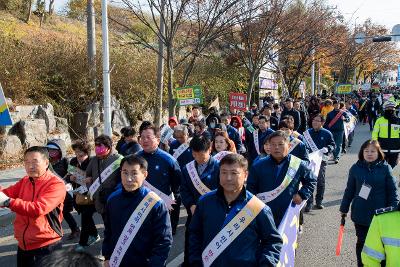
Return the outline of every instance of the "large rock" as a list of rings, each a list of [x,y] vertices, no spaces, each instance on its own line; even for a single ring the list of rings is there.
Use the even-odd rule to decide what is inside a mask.
[[[90,116],[89,112],[82,112],[78,113],[75,113],[71,121],[71,126],[72,130],[71,131],[73,138],[73,139],[80,138],[81,138],[86,135],[86,131],[89,126],[89,116]]]
[[[15,115],[15,119],[31,119],[35,118],[39,107],[38,105],[27,105],[23,106],[16,106],[15,109],[16,114]]]
[[[69,132],[68,121],[66,118],[56,117],[55,116],[56,123],[56,127],[60,132],[64,132],[68,133]]]
[[[11,157],[20,156],[22,151],[22,145],[20,140],[18,136],[12,135],[7,135],[0,139],[0,154],[1,156],[6,158]]]
[[[10,134],[17,135],[23,145],[26,145],[26,147],[29,147],[37,145],[41,146],[46,144],[47,140],[47,127],[44,119],[25,119],[27,120],[22,120],[15,124],[13,128],[10,130]]]
[[[46,103],[48,104],[38,106],[38,110],[36,116],[39,119],[44,119],[46,124],[47,132],[50,133],[54,131],[56,127],[56,122],[54,114],[54,110],[53,106],[49,103]]]
[[[89,125],[93,127],[99,126],[101,122],[102,118],[102,114],[101,109],[102,109],[101,104],[100,102],[96,102],[89,104],[86,108],[86,112],[90,113],[89,114]]]
[[[125,111],[121,110],[114,110],[112,113],[112,129],[119,132],[122,128],[126,126],[130,126],[130,124],[127,118]]]
[[[49,141],[55,139],[60,139],[64,141],[67,149],[68,151],[68,147],[69,149],[72,143],[71,141],[70,134],[68,132],[62,132],[58,133],[52,133],[47,136],[47,141]]]

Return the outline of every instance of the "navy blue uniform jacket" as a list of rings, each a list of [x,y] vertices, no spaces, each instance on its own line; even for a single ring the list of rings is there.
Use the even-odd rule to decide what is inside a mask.
[[[235,144],[235,146],[237,151],[241,151],[242,149],[242,142],[241,138],[237,129],[230,125],[226,125],[227,131],[230,140],[231,139]]]
[[[172,243],[172,232],[169,214],[165,204],[160,200],[152,209],[147,217],[144,221],[125,254],[121,262],[121,267],[136,266],[157,266],[161,267],[165,266]],[[133,212],[149,191],[146,187],[142,187],[133,192],[128,192],[123,189],[119,189],[113,193],[108,200],[106,207],[106,219],[104,223],[105,227],[104,234],[104,239],[102,247],[102,253],[106,260],[109,260],[125,225]]]
[[[271,210],[266,206],[250,224],[216,259],[211,266],[243,267],[260,266],[276,266],[279,260],[279,256],[282,245],[282,240],[273,221]],[[222,186],[217,189],[201,197],[198,203],[189,228],[189,262],[192,267],[202,266],[201,254],[206,247],[219,232],[229,221],[224,223],[227,214],[233,209],[235,216],[245,204],[250,200],[253,195],[244,188],[238,198],[229,205],[224,198]],[[228,218],[233,218],[233,215]]]
[[[302,139],[299,139],[301,142],[297,144],[295,148],[290,152],[290,154],[295,156],[308,163],[309,163],[309,159],[308,152],[304,143]],[[291,136],[290,137],[290,141],[291,141],[295,138]]]
[[[324,126],[327,129],[332,132],[339,132],[344,131],[344,124],[342,119],[340,118],[333,124],[331,128],[328,127],[328,126],[333,119],[335,118],[339,111],[340,110],[333,110],[327,114],[327,117]],[[348,116],[347,112],[344,111],[342,116],[344,117],[346,122],[349,122],[350,120],[349,116]]]
[[[192,151],[190,147],[184,151],[177,159],[178,162],[181,169],[182,170],[185,165],[195,159],[193,158],[192,154]],[[169,154],[172,155],[174,154],[175,150],[179,148],[181,144],[179,141],[175,140],[170,144],[170,147]]]
[[[183,205],[189,210],[192,205],[196,205],[197,201],[201,196],[193,184],[187,170],[186,165],[183,169],[183,173],[181,185],[181,196]],[[219,162],[212,157],[211,156],[206,168],[203,173],[199,176],[202,182],[211,190],[213,190],[217,188],[219,184]],[[195,162],[196,169],[197,171],[197,162]]]
[[[341,203],[340,210],[343,213],[348,213],[351,202],[351,218],[356,224],[360,224],[365,226],[369,226],[376,209],[392,206],[397,206],[398,202],[398,197],[395,180],[393,176],[391,167],[384,161],[376,162],[369,164],[365,161],[359,161],[350,168],[348,180],[344,195]],[[372,188],[366,201],[358,195],[364,182],[372,187]]]
[[[171,195],[171,190],[175,195],[179,194],[179,188],[182,175],[181,170],[177,161],[171,155],[164,151],[159,148],[155,152],[151,153],[147,153],[142,150],[137,153],[137,155],[143,157],[148,163],[148,176],[146,179],[148,182],[159,190],[167,195]]]
[[[245,133],[246,137],[246,141],[248,152],[250,162],[253,162],[258,156],[257,150],[256,150],[254,142],[253,133],[246,129]],[[260,153],[264,151],[263,145],[265,140],[268,136],[274,132],[275,131],[269,128],[265,131],[261,133],[261,130],[256,129],[254,130],[258,130],[259,148]]]
[[[326,147],[328,149],[328,153],[324,154],[327,155],[331,152],[336,148],[336,145],[334,141],[332,133],[329,130],[322,128],[320,130],[316,131],[312,128],[311,128],[307,130],[310,134],[310,135],[318,149],[323,149],[321,148]],[[313,152],[309,144],[305,141],[304,142],[309,152],[311,153]]]
[[[285,190],[276,198],[266,204],[271,208],[277,227],[279,225],[284,215],[286,210],[291,202],[294,195],[298,193],[301,197],[304,200],[308,199],[311,195],[316,184],[316,176],[309,170],[307,162],[302,161],[294,178]],[[263,193],[277,188],[282,182],[287,172],[291,156],[290,154],[281,161],[282,167],[277,177],[278,166],[277,162],[271,157],[266,157],[259,160],[252,165],[247,182],[247,189],[254,194]],[[303,187],[299,190],[300,181]]]

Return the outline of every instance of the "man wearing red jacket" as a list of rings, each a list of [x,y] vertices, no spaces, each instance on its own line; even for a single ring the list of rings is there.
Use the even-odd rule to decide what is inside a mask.
[[[62,229],[61,225],[63,204],[66,192],[66,188],[64,182],[50,171],[48,170],[49,164],[49,157],[46,147],[34,147],[27,149],[24,155],[24,163],[27,176],[24,177],[14,185],[0,191],[0,207],[6,207],[17,214],[14,223],[14,235],[18,242],[17,262],[17,266],[34,266],[44,256],[61,247]]]

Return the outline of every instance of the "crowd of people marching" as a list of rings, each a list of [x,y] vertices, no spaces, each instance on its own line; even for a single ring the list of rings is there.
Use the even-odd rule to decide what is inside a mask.
[[[387,240],[379,238],[384,223],[394,223],[384,217],[397,210],[399,200],[396,183],[392,170],[397,164],[400,147],[400,121],[397,115],[398,99],[397,94],[376,93],[362,94],[355,92],[351,95],[343,96],[325,94],[297,99],[288,98],[279,101],[270,96],[264,98],[263,106],[252,105],[248,111],[220,111],[215,106],[203,111],[200,107],[191,107],[189,118],[170,118],[166,124],[159,127],[148,121],[143,122],[138,130],[128,126],[121,130],[121,138],[115,146],[109,136],[101,135],[94,139],[94,157],[91,144],[81,139],[71,146],[76,156],[68,160],[63,140],[52,140],[44,147],[29,147],[24,154],[24,162],[27,175],[14,185],[0,189],[0,206],[9,208],[16,213],[14,229],[18,243],[17,266],[43,266],[51,257],[64,258],[57,251],[62,245],[61,220],[65,219],[72,233],[66,239],[79,241],[73,251],[79,254],[101,239],[93,218],[94,213],[100,213],[105,227],[102,248],[103,266],[165,266],[178,224],[182,205],[186,210],[184,257],[183,266],[278,266],[283,240],[278,228],[290,204],[304,205],[300,215],[299,234],[304,224],[304,213],[324,208],[325,174],[328,163],[337,164],[354,140],[356,123],[370,125],[371,138],[360,147],[357,162],[351,167],[340,210],[341,216],[346,217],[351,204],[351,218],[355,226],[357,238],[356,250],[358,266],[380,266],[381,260],[386,260],[386,266],[400,266],[400,228]],[[323,157],[318,172],[313,173],[309,156],[317,152]],[[75,209],[80,215],[80,229],[71,212]],[[390,249],[385,242],[392,242]]]

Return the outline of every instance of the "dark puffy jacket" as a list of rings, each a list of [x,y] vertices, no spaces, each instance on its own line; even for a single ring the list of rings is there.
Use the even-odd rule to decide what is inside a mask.
[[[194,186],[188,173],[186,166],[184,166],[182,173],[183,173],[180,192],[181,192],[181,196],[183,205],[189,210],[192,205],[196,205],[196,204],[201,195]],[[202,182],[211,190],[213,190],[217,188],[219,184],[219,162],[212,157],[211,156],[206,168],[201,175],[199,175]],[[196,168],[198,163],[195,163]]]
[[[172,233],[169,215],[168,211],[161,199],[152,209],[147,217],[144,221],[126,252],[121,262],[120,266],[154,266],[161,267],[165,266],[172,243]],[[106,260],[109,260],[120,236],[124,227],[135,209],[148,193],[149,189],[142,187],[133,192],[128,192],[121,188],[113,193],[108,200],[106,208],[106,215],[104,235],[104,239],[102,247],[102,253]]]
[[[391,167],[384,161],[376,162],[369,164],[365,161],[359,161],[350,168],[348,180],[344,195],[341,203],[340,210],[343,213],[348,213],[351,202],[351,218],[355,223],[367,226],[369,226],[376,209],[397,205],[399,201],[394,177],[393,176]],[[364,182],[372,187],[372,188],[366,201],[358,195]]]
[[[271,157],[265,157],[255,162],[250,169],[247,185],[247,189],[254,194],[262,193],[276,189],[282,182],[287,172],[292,155],[288,155],[281,163],[281,169],[278,174],[278,163]],[[287,208],[291,202],[294,195],[298,193],[301,197],[304,200],[308,199],[311,195],[316,184],[316,176],[309,170],[307,162],[302,161],[297,172],[293,179],[284,191],[276,198],[267,204],[271,209],[273,213],[276,225],[279,225],[285,213]],[[298,189],[301,181],[302,185],[300,190]]]
[[[250,163],[254,161],[258,156],[254,141],[254,137],[253,133],[246,129],[246,142],[248,154],[248,158]],[[262,132],[258,129],[259,149],[260,153],[264,152],[264,142],[267,138],[267,137],[275,131],[269,128],[266,131]]]
[[[276,266],[279,260],[280,251],[282,246],[282,240],[273,221],[271,210],[267,205],[264,208],[249,225],[216,259],[211,266],[213,267],[222,266],[236,267],[267,266]],[[200,198],[191,222],[189,229],[189,261],[191,267],[203,266],[201,258],[202,252],[206,247],[219,232],[223,228],[227,213],[234,211],[233,216],[237,214],[246,203],[250,200],[253,195],[244,189],[236,200],[229,207],[223,195],[223,190],[220,186],[218,189],[205,195]]]

